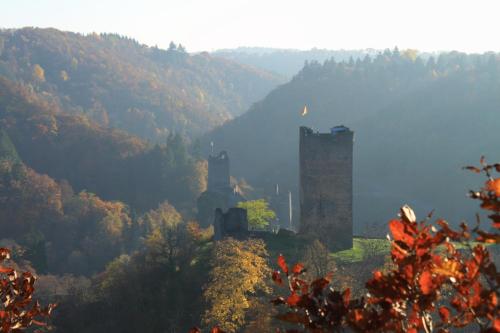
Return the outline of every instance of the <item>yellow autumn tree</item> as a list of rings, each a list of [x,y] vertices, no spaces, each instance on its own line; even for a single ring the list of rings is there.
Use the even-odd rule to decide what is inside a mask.
[[[61,70],[60,73],[60,79],[63,81],[67,81],[69,80],[69,76],[67,72],[65,70]]]
[[[149,234],[157,230],[162,233],[164,230],[173,229],[182,222],[182,217],[178,211],[171,205],[166,201],[159,205],[157,209],[148,211],[144,216],[139,219],[139,224],[145,230],[143,230],[145,234]]]
[[[33,78],[38,81],[43,82],[45,81],[45,74],[44,70],[39,64],[35,64],[33,67]]]
[[[206,286],[203,295],[208,307],[203,318],[204,324],[208,326],[218,325],[223,330],[229,332],[236,332],[245,325],[245,317],[252,304],[252,297],[267,294],[271,291],[267,284],[271,271],[267,264],[268,255],[263,241],[254,239],[242,241],[229,238],[225,240],[217,242],[214,247],[212,259],[212,268],[209,274],[209,282]]]

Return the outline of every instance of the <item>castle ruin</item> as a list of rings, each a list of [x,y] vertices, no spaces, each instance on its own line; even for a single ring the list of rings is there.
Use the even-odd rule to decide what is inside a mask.
[[[300,233],[313,236],[318,239],[331,250],[340,250],[352,248],[353,242],[353,187],[352,183],[353,157],[353,132],[343,126],[338,126],[331,129],[330,133],[316,133],[308,127],[300,127],[300,142],[299,146],[300,172]]]
[[[200,226],[207,227],[213,224],[214,220],[214,212],[217,207],[224,211],[232,207],[236,206],[238,202],[245,200],[236,187],[232,186],[230,180],[230,162],[228,154],[225,150],[216,155],[210,155],[208,158],[208,179],[207,190],[201,194],[197,201],[198,215],[198,219]]]
[[[246,209],[234,207],[228,209],[228,210],[225,214],[222,209],[218,208],[215,210],[214,225],[214,240],[220,240],[226,237],[232,237],[238,239],[243,239],[247,238],[249,233],[247,212]]]

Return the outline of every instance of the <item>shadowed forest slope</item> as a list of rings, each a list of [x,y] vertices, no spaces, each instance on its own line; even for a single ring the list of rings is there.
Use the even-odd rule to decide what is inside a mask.
[[[204,188],[206,170],[203,163],[192,158],[179,135],[170,135],[163,145],[151,145],[136,137],[119,130],[111,130],[101,126],[81,115],[73,115],[62,112],[58,105],[45,100],[43,94],[37,94],[33,90],[0,77],[0,130],[4,129],[12,141],[22,161],[37,172],[48,175],[58,181],[67,180],[77,192],[84,190],[94,193],[107,200],[120,200],[130,205],[133,210],[144,211],[155,207],[166,199],[180,207],[192,207],[196,197]]]

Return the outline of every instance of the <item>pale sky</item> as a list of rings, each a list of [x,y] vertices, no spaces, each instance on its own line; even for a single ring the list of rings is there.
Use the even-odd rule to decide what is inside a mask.
[[[458,50],[468,52],[500,51],[500,0],[411,0],[262,0],[0,0],[0,28],[16,28],[26,26],[49,27],[83,33],[98,32],[112,32],[132,37],[143,43],[166,48],[171,40],[185,45],[188,51],[210,51],[221,48],[231,48],[241,46],[257,46],[285,48],[309,49],[313,47],[331,49],[359,49],[368,48],[383,49],[397,46],[401,49],[414,48],[424,51]]]

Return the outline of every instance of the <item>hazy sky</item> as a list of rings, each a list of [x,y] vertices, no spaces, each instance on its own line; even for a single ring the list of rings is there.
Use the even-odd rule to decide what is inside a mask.
[[[241,46],[258,46],[307,49],[314,47],[331,49],[388,48],[417,48],[425,51],[448,50],[452,49],[469,52],[500,51],[500,0],[475,0],[471,1],[453,0],[298,0],[0,0],[0,27],[7,28],[29,26],[48,27],[81,32],[114,32],[132,37],[145,44],[166,47],[171,40],[182,43],[190,51],[198,51]]]

